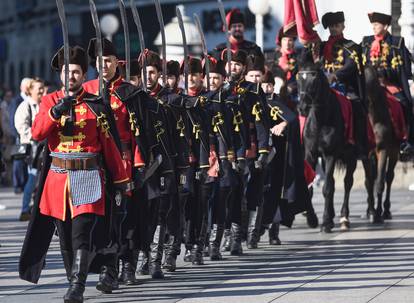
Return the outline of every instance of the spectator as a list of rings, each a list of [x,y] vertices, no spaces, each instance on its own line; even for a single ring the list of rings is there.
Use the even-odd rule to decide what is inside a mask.
[[[31,144],[31,154],[35,153],[37,145],[37,142],[32,140],[31,127],[34,120],[39,111],[39,105],[43,95],[44,87],[43,81],[37,78],[35,78],[29,82],[28,96],[17,108],[15,116],[15,126],[20,138],[21,144]],[[21,214],[19,220],[22,221],[26,221],[30,219],[29,207],[33,191],[35,187],[37,174],[37,170],[31,166],[31,159],[28,160],[28,178],[24,188]]]
[[[3,154],[3,158],[6,167],[2,177],[1,183],[4,185],[9,185],[11,180],[11,174],[12,170],[11,165],[10,151],[12,146],[15,142],[12,130],[10,126],[10,114],[9,116],[10,109],[10,105],[13,98],[13,94],[11,90],[7,89],[4,92],[3,100],[0,103],[0,123],[2,127],[3,136],[0,142],[1,150]]]
[[[20,89],[20,95],[16,96],[12,101],[10,105],[10,128],[11,128],[15,143],[18,144],[19,142],[19,136],[15,127],[14,119],[16,110],[22,101],[27,98],[28,92],[28,87],[32,79],[28,78],[24,78],[21,82]],[[15,193],[21,193],[24,187],[27,180],[27,163],[23,160],[13,160],[13,169],[12,173],[13,177],[13,184]]]

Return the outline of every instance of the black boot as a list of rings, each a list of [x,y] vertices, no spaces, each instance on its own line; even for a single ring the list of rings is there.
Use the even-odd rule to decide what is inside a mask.
[[[135,273],[137,264],[138,256],[138,252],[131,252],[131,254],[130,258],[126,258],[125,260],[122,260],[122,266],[121,273],[118,281],[122,281],[125,285],[132,285],[136,284],[136,280]]]
[[[112,293],[112,291],[117,289],[119,288],[118,279],[118,269],[117,271],[118,264],[116,256],[114,255],[107,263],[106,265],[102,266],[100,275],[99,276],[99,280],[95,288],[103,293]]]
[[[250,211],[249,214],[248,228],[247,243],[247,247],[250,249],[254,249],[258,248],[259,236],[259,229],[257,228],[258,212],[259,211]]]
[[[272,245],[281,245],[281,242],[279,238],[279,230],[280,224],[278,223],[272,223],[272,224],[269,230],[269,244]]]
[[[83,303],[83,294],[85,289],[85,285],[88,273],[89,263],[89,252],[86,250],[76,250],[75,253],[71,272],[70,283],[69,287],[64,297],[64,303]]]
[[[222,256],[220,252],[220,246],[223,235],[224,229],[224,225],[222,224],[213,224],[213,227],[210,234],[210,260],[214,261],[221,260]]]
[[[163,252],[164,244],[165,230],[165,226],[159,224],[156,228],[151,245],[150,262],[149,270],[151,275],[153,279],[163,279],[164,277],[161,267]]]
[[[242,230],[240,225],[236,223],[232,223],[231,228],[232,240],[231,249],[230,251],[231,255],[242,255],[243,251],[242,246]]]
[[[72,250],[61,250],[61,252],[65,269],[68,281],[70,282],[70,281],[72,274],[72,266],[74,258]]]
[[[186,243],[185,255],[184,253],[183,261],[186,262],[192,262],[192,256],[191,251],[192,247],[187,244]]]
[[[165,245],[165,258],[163,266],[164,270],[165,269],[169,272],[174,272],[176,269],[176,259],[180,252],[180,247],[181,241],[177,239],[180,237],[177,237],[170,235],[168,241]],[[177,254],[177,250],[178,248],[178,252]]]
[[[223,252],[228,251],[230,251],[231,247],[231,230],[229,229],[225,229],[224,232],[224,241],[222,249]]]
[[[138,271],[140,275],[149,275],[149,251],[143,251],[143,254],[141,263]]]

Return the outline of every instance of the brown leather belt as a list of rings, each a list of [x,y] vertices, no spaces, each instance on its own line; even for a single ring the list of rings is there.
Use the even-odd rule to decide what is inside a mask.
[[[99,167],[98,159],[96,157],[94,158],[72,159],[60,159],[62,158],[53,157],[52,161],[52,165],[59,168],[67,170],[85,170],[98,169]]]

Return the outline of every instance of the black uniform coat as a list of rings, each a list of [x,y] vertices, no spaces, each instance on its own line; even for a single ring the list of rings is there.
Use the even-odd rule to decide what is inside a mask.
[[[304,174],[304,157],[300,141],[299,121],[297,117],[275,94],[268,96],[268,105],[272,127],[284,121],[289,122],[285,130],[284,136],[276,136],[272,135],[272,142],[273,146],[276,150],[276,155],[267,167],[267,175],[264,205],[265,209],[263,219],[264,223],[271,223],[278,205],[280,208],[282,219],[281,223],[290,227],[296,214],[304,211],[311,199],[305,179]]]

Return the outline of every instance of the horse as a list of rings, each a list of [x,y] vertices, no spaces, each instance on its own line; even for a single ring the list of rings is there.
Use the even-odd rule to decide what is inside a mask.
[[[366,184],[368,195],[368,208],[367,213],[372,223],[382,223],[384,219],[392,219],[390,208],[391,204],[390,199],[391,188],[394,177],[394,170],[399,157],[400,143],[394,132],[384,87],[380,84],[377,72],[371,65],[367,65],[364,70],[366,91],[366,97],[368,105],[368,114],[372,127],[375,139],[375,148],[371,153],[371,158],[374,162],[370,176],[366,180]],[[377,196],[377,205],[375,209],[374,188]],[[385,201],[382,200],[386,183],[386,188]]]
[[[314,169],[316,165],[318,157],[322,157],[324,165],[323,169],[326,176],[326,180],[323,187],[324,205],[323,221],[321,225],[321,232],[328,233],[332,232],[334,225],[333,217],[335,217],[334,204],[334,197],[335,187],[334,172],[336,164],[338,164],[345,169],[344,185],[345,193],[343,203],[341,210],[341,230],[346,230],[350,228],[349,213],[349,197],[351,189],[353,185],[353,175],[356,168],[357,160],[357,150],[355,146],[348,143],[345,134],[345,124],[341,110],[341,106],[330,86],[326,77],[322,70],[320,62],[314,63],[313,60],[307,60],[300,65],[297,78],[299,99],[299,111],[301,115],[306,116],[306,120],[303,132],[303,142],[305,153],[305,159]]]

